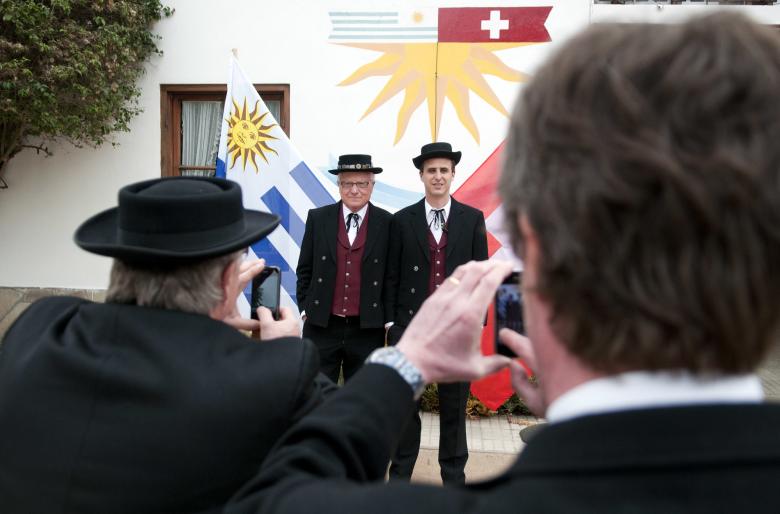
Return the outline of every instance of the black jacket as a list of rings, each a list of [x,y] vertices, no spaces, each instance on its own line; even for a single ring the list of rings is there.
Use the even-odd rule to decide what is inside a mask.
[[[428,287],[430,275],[430,253],[428,239],[429,229],[424,199],[395,213],[391,224],[385,299],[387,321],[392,321],[402,327],[408,326],[412,318],[428,295]],[[445,266],[448,277],[460,265],[473,260],[487,260],[488,254],[486,229],[483,213],[479,210],[457,201],[453,197],[447,222],[448,227]]]
[[[640,514],[699,513],[780,513],[780,498],[776,491],[780,478],[780,404],[727,404],[645,409],[588,416],[548,426],[537,433],[510,468],[493,480],[458,488],[382,483],[397,436],[415,405],[410,388],[390,367],[369,363],[339,391],[285,435],[256,476],[233,500],[225,513],[287,514],[313,512],[347,514],[513,513],[636,513]]]
[[[343,222],[341,201],[333,204],[310,210],[308,214],[296,273],[297,279],[296,293],[299,310],[306,312],[307,323],[326,328],[332,309],[332,301],[337,271],[336,254],[338,223]],[[381,328],[385,322],[385,310],[383,302],[383,292],[387,259],[389,227],[392,216],[389,212],[368,203],[367,231],[361,269],[360,314],[360,324],[362,328]]]
[[[288,427],[321,402],[324,383],[318,377],[318,355],[312,343],[294,338],[263,342],[253,341],[223,323],[201,315],[118,304],[97,304],[72,297],[46,298],[30,306],[7,332],[0,353],[0,510],[3,514],[70,513],[172,513],[216,511],[253,474],[271,447]]]

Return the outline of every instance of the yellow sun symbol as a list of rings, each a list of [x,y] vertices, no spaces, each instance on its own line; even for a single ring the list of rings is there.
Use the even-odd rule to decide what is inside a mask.
[[[527,75],[507,66],[492,52],[537,43],[403,43],[371,44],[349,43],[344,45],[384,53],[379,58],[361,67],[338,85],[343,86],[351,85],[373,76],[390,76],[389,80],[364,113],[361,120],[399,93],[404,90],[404,99],[398,114],[394,145],[403,137],[412,115],[426,99],[432,140],[436,141],[445,99],[452,104],[461,123],[479,144],[479,131],[470,110],[469,96],[472,91],[505,117],[508,112],[485,79],[484,75],[492,75],[507,81],[523,82],[529,79]]]
[[[270,134],[270,130],[277,124],[263,125],[262,121],[269,113],[258,114],[259,106],[259,101],[255,102],[254,110],[249,114],[245,97],[242,108],[233,98],[233,105],[234,109],[228,121],[228,153],[232,158],[230,165],[231,169],[240,155],[242,159],[244,171],[248,160],[252,165],[257,173],[259,171],[254,157],[258,155],[268,164],[266,153],[271,152],[278,155],[276,151],[268,145],[266,141],[279,139]]]

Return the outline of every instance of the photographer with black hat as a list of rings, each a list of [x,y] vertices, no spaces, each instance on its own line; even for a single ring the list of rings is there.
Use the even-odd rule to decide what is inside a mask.
[[[334,386],[318,376],[318,355],[313,345],[298,338],[298,322],[285,307],[276,322],[267,309],[259,309],[259,321],[239,318],[235,302],[246,284],[263,269],[263,261],[243,262],[243,249],[269,234],[279,223],[279,216],[243,209],[240,186],[222,179],[152,179],[125,187],[119,191],[119,205],[90,218],[76,231],[75,242],[85,250],[114,258],[105,305],[71,297],[44,298],[30,306],[7,332],[0,356],[0,502],[3,513],[72,512],[84,513],[199,512],[218,507],[253,473],[277,439],[294,422],[321,402],[323,392]],[[254,342],[235,329],[260,330],[262,343]]]

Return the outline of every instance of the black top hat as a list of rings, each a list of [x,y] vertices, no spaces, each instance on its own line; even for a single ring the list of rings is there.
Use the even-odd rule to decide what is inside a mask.
[[[104,211],[85,221],[75,232],[74,239],[77,245],[90,252],[113,257],[130,263],[160,266],[181,264],[190,261],[223,255],[243,248],[269,234],[280,223],[280,217],[274,214],[243,209],[241,188],[237,183],[223,179],[207,178],[166,178],[144,181],[123,187],[118,193],[118,206]]]
[[[383,172],[382,168],[377,168],[372,166],[371,157],[370,155],[362,154],[346,154],[339,157],[337,169],[327,170],[332,174],[336,175],[342,172],[371,172],[377,174]]]
[[[460,161],[461,157],[461,151],[453,152],[451,144],[444,142],[435,142],[421,146],[421,154],[413,159],[414,166],[421,171],[424,162],[428,159],[440,157],[444,157],[452,160],[454,165]]]

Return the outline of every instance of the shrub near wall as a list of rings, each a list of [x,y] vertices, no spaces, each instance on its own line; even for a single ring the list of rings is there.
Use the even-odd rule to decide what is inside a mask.
[[[466,408],[467,414],[471,417],[485,417],[497,414],[533,415],[518,396],[514,394],[495,411],[491,410],[487,407],[477,398],[470,393]],[[439,413],[439,402],[437,388],[437,384],[429,384],[425,389],[421,397],[421,409],[426,412]]]
[[[12,157],[24,148],[34,148],[49,155],[46,142],[56,139],[67,141],[77,146],[98,146],[110,139],[111,132],[128,130],[130,120],[138,113],[137,99],[141,95],[136,85],[149,56],[161,53],[156,46],[158,37],[151,32],[152,25],[161,18],[172,14],[172,10],[162,5],[159,0],[118,0],[104,1],[80,0],[0,0],[0,175]]]

